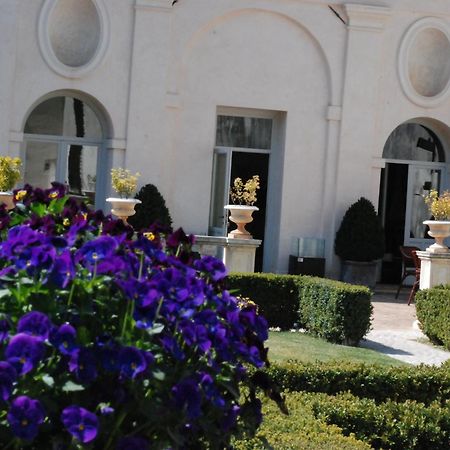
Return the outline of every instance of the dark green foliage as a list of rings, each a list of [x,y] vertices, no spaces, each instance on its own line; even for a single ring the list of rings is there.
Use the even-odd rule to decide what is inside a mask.
[[[335,244],[335,253],[344,260],[359,261],[372,261],[381,258],[384,254],[384,233],[378,216],[373,205],[368,199],[361,197],[358,201],[351,205],[345,214],[336,235]]]
[[[291,328],[295,323],[299,321],[298,314],[298,277],[291,275],[280,275],[264,273],[245,274],[235,273],[227,276],[227,288],[234,291],[239,295],[243,297],[248,297],[258,305],[260,313],[268,320],[269,326],[285,329]]]
[[[235,442],[233,446],[234,450],[370,450],[370,446],[366,443],[357,440],[352,436],[344,436],[339,428],[335,426],[327,426],[325,422],[315,418],[312,409],[312,401],[307,395],[298,393],[287,393],[286,398],[290,416],[281,415],[274,402],[265,401],[263,404],[264,420],[255,438]]]
[[[438,344],[443,344],[446,348],[450,350],[450,286],[440,286],[429,289],[418,291],[415,298],[416,304],[416,311],[418,319],[421,324],[423,332],[428,336],[430,340]]]
[[[311,333],[332,342],[350,345],[356,345],[369,330],[372,311],[371,298],[371,292],[367,287],[351,285],[327,279],[307,277],[300,277],[299,282],[299,314],[304,327]]]
[[[426,404],[435,401],[443,405],[450,400],[450,371],[446,367],[421,366],[389,367],[341,362],[332,362],[330,363],[272,365],[267,369],[267,373],[274,383],[282,389],[293,391],[322,392],[328,394],[335,394],[348,391],[359,397],[371,398],[377,402],[389,400],[400,402],[411,400],[422,402]]]
[[[406,400],[403,404],[390,401],[378,404],[373,400],[364,398],[360,399],[347,393],[329,397],[325,394],[314,394],[312,407],[317,418],[325,420],[328,424],[334,424],[341,427],[345,435],[354,434],[357,439],[363,440],[376,449],[407,450],[448,450],[450,446],[450,403],[443,407],[437,403],[433,403],[428,406],[418,402]]]
[[[164,199],[154,184],[147,184],[141,188],[135,198],[141,200],[142,203],[135,206],[136,214],[128,219],[129,224],[137,231],[148,228],[155,223],[159,223],[162,227],[171,229],[172,220]]]
[[[227,288],[233,290],[239,295],[248,297],[258,305],[261,313],[268,321],[270,326],[285,329],[289,329],[296,323],[315,335],[336,343],[343,343],[354,345],[367,333],[370,327],[370,319],[372,311],[370,290],[362,286],[355,286],[327,279],[304,276],[265,274],[233,274],[229,275],[227,282]]]

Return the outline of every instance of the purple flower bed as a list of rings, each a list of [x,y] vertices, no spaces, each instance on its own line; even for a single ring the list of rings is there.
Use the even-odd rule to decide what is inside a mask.
[[[267,324],[252,304],[241,304],[222,287],[226,272],[222,262],[210,257],[197,258],[191,251],[192,238],[179,230],[172,233],[154,229],[136,235],[131,228],[98,211],[94,212],[66,197],[63,186],[55,184],[51,190],[26,188],[16,192],[17,207],[11,213],[0,207],[0,438],[3,448],[58,449],[80,448],[97,449],[221,449],[229,447],[231,437],[244,431],[254,431],[261,419],[260,403],[250,386],[248,371],[249,366],[262,367],[265,361],[264,342],[267,338]]]

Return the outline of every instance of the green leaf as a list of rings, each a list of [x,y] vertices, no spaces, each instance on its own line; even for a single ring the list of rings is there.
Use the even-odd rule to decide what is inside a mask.
[[[164,325],[159,323],[155,323],[152,328],[146,330],[149,335],[154,335],[159,334],[163,331],[165,326]]]
[[[81,391],[85,390],[85,387],[81,385],[75,383],[71,381],[67,381],[62,388],[63,391],[66,392],[74,392]]]
[[[164,381],[166,377],[166,375],[163,371],[157,370],[153,372],[153,377],[158,380],[160,381]]]
[[[44,374],[42,378],[42,380],[47,386],[52,387],[54,386],[54,378],[47,374]]]
[[[11,291],[8,289],[0,289],[0,299],[5,298],[3,297],[7,297],[11,295]]]

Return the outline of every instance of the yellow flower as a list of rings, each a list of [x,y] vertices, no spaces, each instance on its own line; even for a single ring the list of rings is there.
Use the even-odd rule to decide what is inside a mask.
[[[428,195],[424,197],[424,201],[428,207],[430,213],[434,218],[436,220],[450,220],[450,191],[445,191],[439,196],[437,191],[433,189]]]
[[[244,183],[243,183],[242,179],[238,177],[234,181],[230,191],[230,196],[233,203],[241,205],[243,204],[248,205],[252,205],[256,202],[257,198],[256,194],[256,190],[260,189],[259,179],[259,175],[255,175]]]
[[[15,198],[18,201],[22,201],[25,196],[26,196],[27,192],[26,190],[20,190],[16,193]]]
[[[64,218],[63,223],[64,226],[69,226],[70,224],[70,220],[68,218]]]
[[[57,198],[58,194],[58,192],[56,191],[54,191],[49,194],[49,198],[53,199]]]
[[[112,185],[113,189],[118,193],[120,197],[128,198],[136,191],[137,185],[137,180],[140,175],[139,172],[133,175],[128,169],[118,168],[111,169]]]
[[[155,235],[151,232],[148,232],[144,233],[144,235],[148,240],[153,241],[155,239]]]

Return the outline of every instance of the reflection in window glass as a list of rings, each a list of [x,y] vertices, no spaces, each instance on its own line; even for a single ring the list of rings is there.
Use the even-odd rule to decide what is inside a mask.
[[[57,97],[45,101],[38,105],[31,113],[26,123],[24,131],[27,134],[35,134],[50,135],[70,137],[90,138],[98,140],[102,139],[102,130],[101,125],[95,113],[90,107],[80,100],[69,97]]]
[[[423,200],[424,196],[428,195],[431,189],[434,189],[439,191],[441,174],[440,170],[436,170],[423,168],[415,168],[411,174],[411,178],[413,193],[412,202],[410,237],[420,239],[426,238],[431,239],[426,230],[427,228],[423,221],[431,219],[428,207]]]
[[[69,192],[78,195],[86,195],[93,198],[95,193],[97,162],[97,146],[81,145],[68,145],[66,180],[69,186]]]
[[[24,182],[36,186],[47,188],[51,187],[51,182],[56,180],[57,161],[58,151],[58,144],[46,142],[28,142],[25,163]]]
[[[271,149],[272,125],[272,120],[270,119],[218,115],[217,120],[216,145],[220,146],[233,147],[264,149]]]

